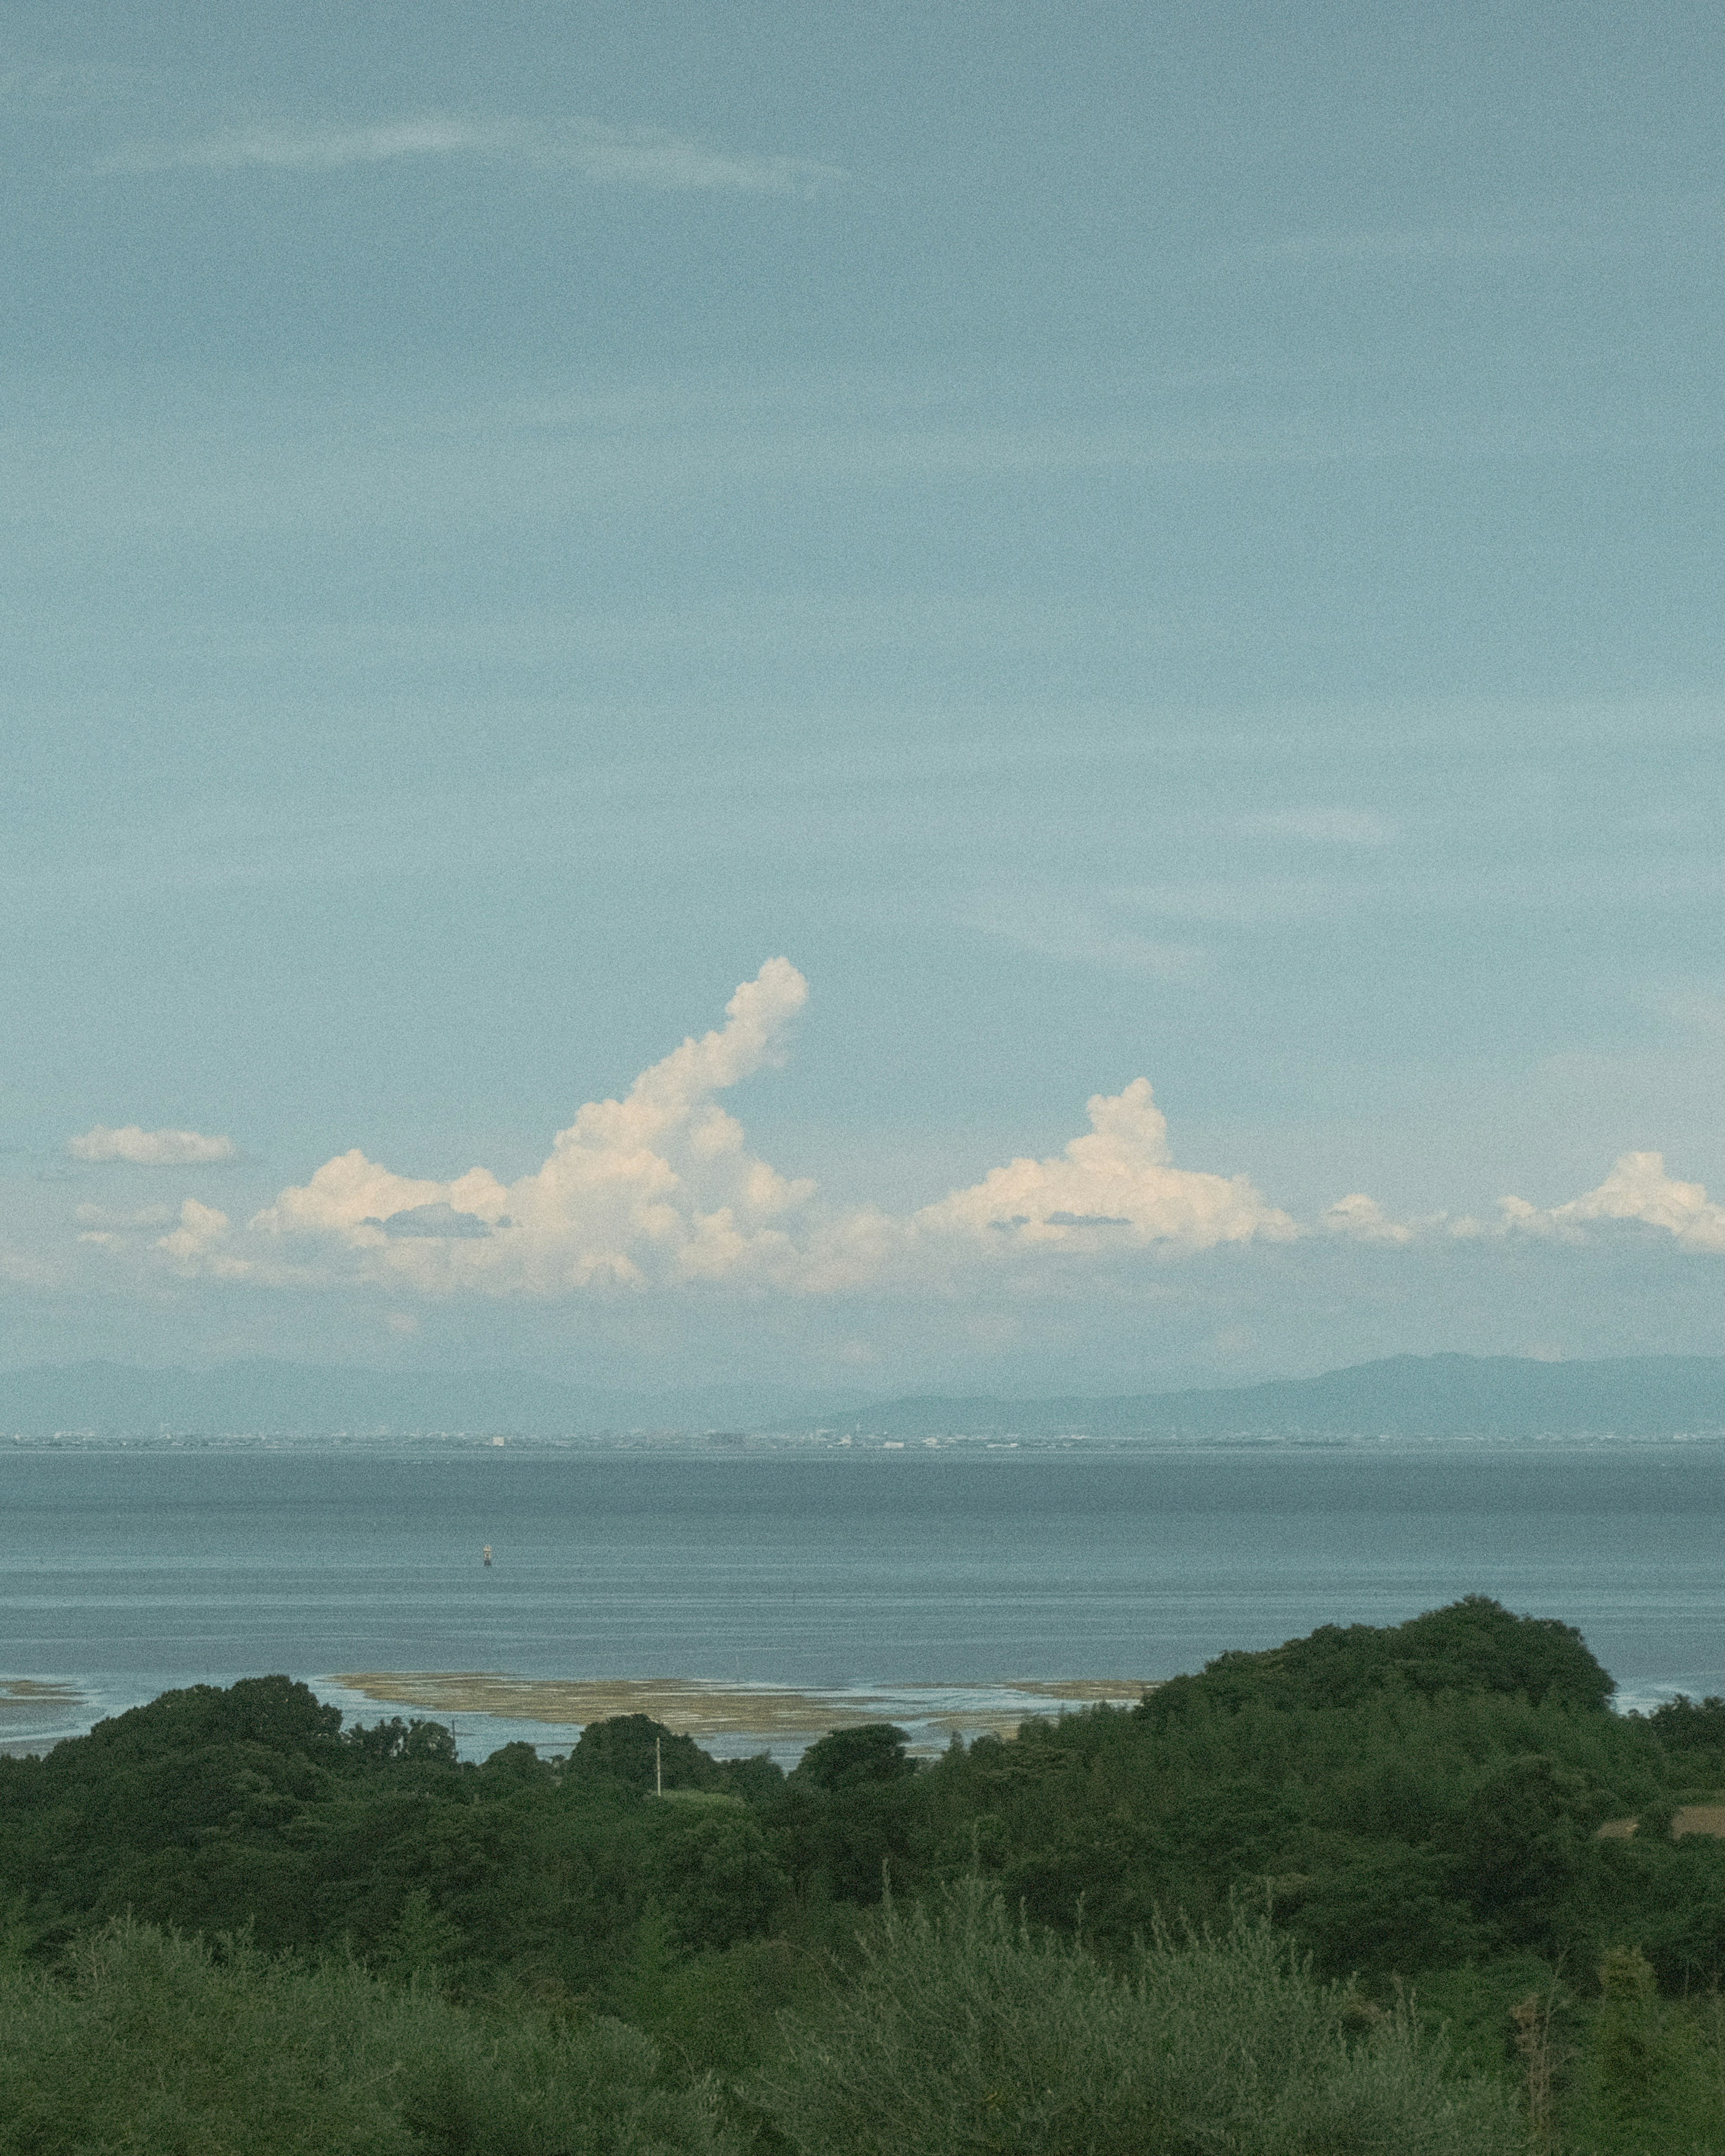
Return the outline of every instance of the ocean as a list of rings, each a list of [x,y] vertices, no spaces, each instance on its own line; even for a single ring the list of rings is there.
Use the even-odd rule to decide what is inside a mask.
[[[13,1748],[64,1735],[169,1686],[285,1671],[367,1720],[387,1712],[336,1681],[352,1672],[504,1672],[530,1678],[683,1678],[887,1697],[906,1686],[905,1716],[938,1724],[938,1704],[989,1698],[1015,1681],[1170,1676],[1227,1648],[1261,1648],[1327,1622],[1389,1624],[1472,1591],[1579,1626],[1632,1707],[1725,1690],[1725,1442],[1708,1441],[991,1450],[968,1446],[711,1455],[640,1450],[21,1447],[0,1458],[0,1677],[53,1687],[8,1702],[3,1733]],[[462,1713],[456,1728],[465,1756],[518,1737],[567,1750],[570,1727]]]

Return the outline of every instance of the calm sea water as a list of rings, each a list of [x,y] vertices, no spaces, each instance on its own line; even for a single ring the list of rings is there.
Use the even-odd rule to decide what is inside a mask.
[[[64,1729],[175,1685],[278,1671],[314,1680],[352,1671],[490,1671],[559,1677],[694,1676],[819,1687],[1174,1674],[1227,1647],[1263,1647],[1327,1621],[1393,1622],[1472,1590],[1578,1625],[1634,1705],[1671,1691],[1725,1692],[1725,1444],[1498,1447],[1458,1444],[1415,1447],[982,1455],[944,1451],[718,1458],[501,1450],[457,1454],[17,1450],[0,1462],[0,1676],[69,1681],[90,1702]],[[463,1750],[484,1750],[521,1731],[464,1717]]]

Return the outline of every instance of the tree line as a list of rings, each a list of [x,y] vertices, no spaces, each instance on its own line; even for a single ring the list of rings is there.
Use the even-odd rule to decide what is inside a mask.
[[[911,1759],[902,1731],[875,1724],[823,1737],[788,1775],[767,1758],[723,1763],[639,1715],[592,1725],[557,1762],[521,1743],[463,1763],[445,1727],[419,1719],[353,1725],[284,1676],[170,1692],[34,1759],[0,1759],[0,2150],[565,2151],[1018,2152],[1094,2156],[1571,2150],[1574,2156],[1725,2156],[1725,1841],[1673,1830],[1687,1808],[1725,1800],[1725,1702],[1680,1700],[1645,1717],[1610,1712],[1611,1681],[1573,1629],[1472,1598],[1395,1627],[1328,1627],[1264,1654],[1230,1653],[1127,1707],[1094,1707]]]

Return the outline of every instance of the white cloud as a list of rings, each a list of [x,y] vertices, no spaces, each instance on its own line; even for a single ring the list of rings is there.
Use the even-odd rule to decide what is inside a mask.
[[[783,1059],[789,1029],[808,998],[804,978],[783,957],[770,960],[731,998],[723,1026],[683,1044],[641,1074],[623,1097],[583,1104],[539,1168],[507,1184],[480,1166],[447,1181],[400,1176],[356,1147],[328,1161],[237,1229],[224,1213],[188,1197],[152,1250],[182,1275],[309,1286],[364,1283],[399,1296],[555,1298],[585,1293],[728,1290],[742,1293],[957,1295],[996,1279],[1019,1292],[1067,1284],[1085,1292],[1117,1293],[1150,1262],[1265,1243],[1286,1244],[1307,1233],[1245,1178],[1177,1166],[1147,1079],[1088,1101],[1089,1128],[1050,1157],[1017,1158],[911,1212],[824,1206],[814,1181],[788,1178],[756,1155],[716,1096]],[[1659,1153],[1626,1153],[1597,1189],[1548,1210],[1507,1198],[1495,1224],[1445,1213],[1398,1221],[1369,1195],[1356,1190],[1328,1206],[1317,1225],[1330,1235],[1366,1245],[1482,1245],[1525,1233],[1578,1243],[1626,1224],[1664,1231],[1686,1250],[1725,1255],[1725,1206],[1668,1174]],[[192,1133],[96,1131],[79,1142],[85,1158],[167,1158],[157,1141],[228,1147]],[[83,1209],[87,1240],[118,1252],[149,1218]]]
[[[1171,1163],[1165,1119],[1155,1106],[1150,1083],[1141,1076],[1117,1096],[1094,1096],[1087,1104],[1091,1128],[1051,1160],[1017,1159],[913,1216],[922,1233],[952,1229],[1045,1250],[1162,1245],[1190,1251],[1256,1239],[1289,1240],[1297,1232],[1291,1219],[1266,1202],[1247,1179],[1178,1168]]]
[[[400,1177],[356,1148],[323,1164],[305,1184],[285,1189],[239,1232],[217,1213],[188,1200],[178,1228],[157,1245],[179,1268],[280,1283],[357,1279],[431,1294],[555,1296],[579,1291],[729,1286],[801,1293],[952,1286],[981,1272],[1043,1265],[1086,1266],[1296,1235],[1296,1226],[1245,1180],[1174,1167],[1163,1120],[1145,1079],[1089,1102],[1090,1129],[1051,1159],[1019,1158],[911,1214],[822,1208],[814,1182],[787,1179],[748,1150],[742,1127],[714,1096],[783,1058],[788,1031],[808,997],[803,975],[778,957],[732,996],[723,1027],[684,1045],[641,1075],[624,1098],[583,1105],[539,1168],[507,1185],[477,1166],[449,1182]]]
[[[1511,1229],[1580,1239],[1589,1228],[1609,1223],[1635,1223],[1667,1231],[1680,1245],[1701,1253],[1725,1253],[1725,1207],[1708,1199],[1704,1185],[1673,1179],[1666,1172],[1663,1155],[1656,1152],[1636,1152],[1622,1154],[1598,1188],[1546,1212],[1516,1197],[1502,1201],[1506,1226]]]
[[[183,168],[216,171],[258,167],[322,171],[408,157],[507,149],[515,136],[509,124],[483,126],[434,116],[354,126],[306,130],[265,126],[232,129],[215,135],[178,141],[132,145],[109,159],[105,168],[112,172],[146,172]]]
[[[726,192],[800,196],[848,177],[840,169],[813,161],[724,149],[654,127],[613,126],[588,119],[547,123],[508,119],[478,120],[432,115],[352,126],[318,127],[252,126],[184,141],[133,145],[107,160],[103,169],[113,172],[157,172],[179,169],[223,172],[252,169],[326,172],[404,160],[470,157],[564,167],[598,183],[631,185],[663,192]]]
[[[805,980],[785,959],[773,959],[731,998],[725,1027],[684,1045],[639,1076],[625,1098],[584,1105],[539,1169],[507,1186],[479,1167],[447,1183],[398,1177],[356,1149],[323,1165],[305,1186],[285,1190],[249,1224],[254,1240],[272,1255],[320,1238],[328,1252],[358,1258],[362,1271],[434,1291],[468,1286],[485,1292],[553,1294],[608,1284],[635,1287],[780,1270],[793,1253],[783,1222],[814,1197],[813,1184],[788,1182],[746,1150],[742,1128],[711,1096],[782,1057],[786,1031],[808,997]],[[405,1214],[434,1222],[432,1234],[389,1230]],[[473,1220],[479,1231],[449,1232],[451,1216]]]
[[[1353,1193],[1329,1205],[1323,1216],[1323,1225],[1331,1232],[1363,1242],[1402,1245],[1413,1241],[1416,1231],[1409,1224],[1392,1220],[1377,1201],[1364,1193]]]
[[[179,1228],[158,1240],[156,1246],[184,1270],[243,1277],[246,1270],[243,1260],[230,1259],[222,1248],[230,1235],[231,1224],[226,1214],[188,1198],[181,1205]]]
[[[1682,1248],[1699,1253],[1725,1254],[1725,1207],[1709,1199],[1704,1185],[1676,1180],[1667,1173],[1663,1156],[1655,1151],[1622,1154],[1604,1181],[1594,1189],[1553,1208],[1542,1209],[1514,1194],[1501,1199],[1496,1222],[1444,1212],[1397,1222],[1366,1194],[1353,1193],[1327,1208],[1322,1223],[1329,1231],[1359,1242],[1403,1245],[1415,1241],[1481,1242],[1524,1235],[1579,1245],[1622,1227],[1664,1230]]]
[[[51,1291],[73,1285],[69,1270],[64,1262],[54,1257],[18,1250],[0,1244],[0,1283],[25,1290]]]
[[[232,1137],[172,1129],[146,1131],[136,1124],[116,1128],[98,1124],[87,1132],[68,1139],[65,1150],[71,1158],[86,1163],[121,1162],[144,1166],[182,1166],[233,1161],[239,1152]]]

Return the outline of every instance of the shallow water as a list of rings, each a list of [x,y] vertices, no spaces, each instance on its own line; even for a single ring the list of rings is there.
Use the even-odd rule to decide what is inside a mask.
[[[721,1458],[634,1453],[24,1450],[0,1457],[0,1676],[72,1684],[87,1706],[5,1731],[8,1739],[59,1734],[172,1685],[285,1670],[370,1718],[381,1710],[328,1682],[336,1671],[492,1671],[552,1678],[685,1676],[827,1690],[1174,1674],[1227,1647],[1262,1647],[1328,1621],[1392,1622],[1471,1591],[1579,1625],[1632,1705],[1679,1690],[1725,1692],[1725,1445],[1496,1446],[1451,1445],[1004,1454],[925,1451]],[[461,1716],[464,1753],[523,1735],[565,1748],[570,1729]]]

